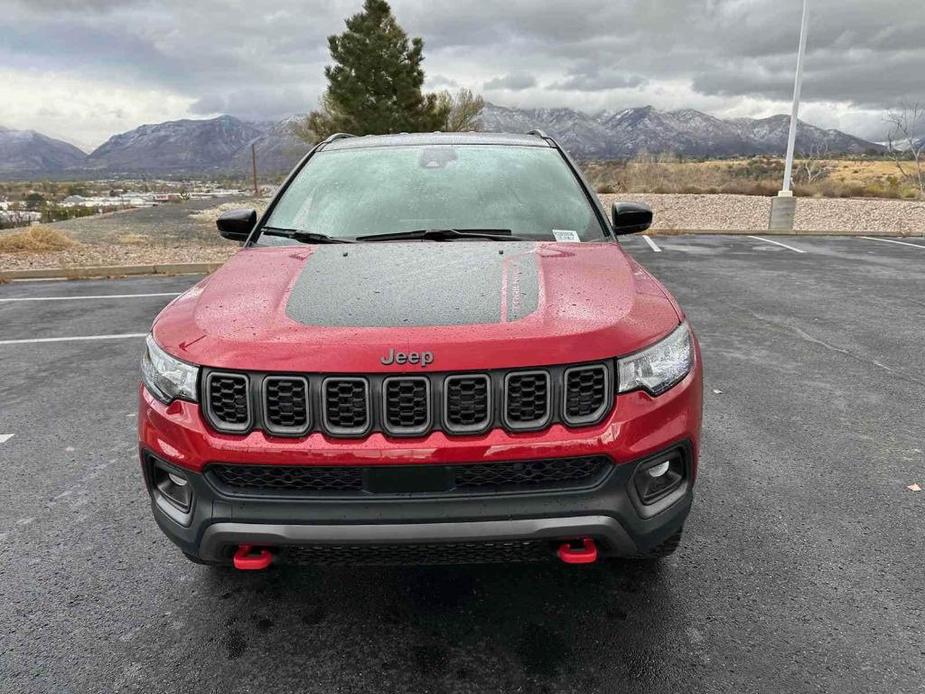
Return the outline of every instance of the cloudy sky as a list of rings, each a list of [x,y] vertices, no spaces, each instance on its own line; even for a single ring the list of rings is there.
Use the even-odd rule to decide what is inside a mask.
[[[250,119],[274,119],[313,108],[324,87],[322,70],[328,59],[325,36],[342,31],[344,18],[358,10],[363,0],[0,0],[0,126],[32,128],[91,149],[111,135],[146,123],[227,113]],[[470,87],[497,104],[521,107],[566,106],[590,112],[650,104],[663,109],[691,107],[723,117],[768,115],[789,111],[802,0],[393,0],[393,10],[408,33],[424,37],[429,89]],[[836,127],[873,140],[884,138],[883,112],[905,99],[925,101],[925,6],[922,0],[812,0],[802,118],[825,127]]]

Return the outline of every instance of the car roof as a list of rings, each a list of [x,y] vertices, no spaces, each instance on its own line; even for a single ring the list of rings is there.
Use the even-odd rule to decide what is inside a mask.
[[[550,143],[542,137],[537,135],[484,132],[455,132],[451,133],[435,132],[433,133],[406,133],[387,135],[342,136],[323,145],[322,150],[334,150],[397,146],[444,145],[486,145],[552,147]]]

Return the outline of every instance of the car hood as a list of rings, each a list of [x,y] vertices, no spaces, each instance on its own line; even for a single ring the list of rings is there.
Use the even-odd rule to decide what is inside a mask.
[[[680,312],[660,284],[615,243],[451,242],[417,242],[348,245],[292,246],[242,249],[216,272],[173,301],[154,322],[155,340],[176,357],[198,364],[231,369],[313,372],[382,372],[423,368],[381,363],[390,352],[431,352],[430,371],[520,367],[592,361],[634,352],[670,333],[679,324]]]

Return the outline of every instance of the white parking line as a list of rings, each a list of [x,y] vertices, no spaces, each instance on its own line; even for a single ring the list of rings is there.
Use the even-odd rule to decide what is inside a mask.
[[[788,249],[797,253],[806,253],[806,251],[797,248],[777,241],[756,236],[751,236],[751,235],[747,237],[750,238],[761,241],[767,243],[774,244]]]
[[[654,252],[661,252],[661,250],[657,244],[647,235],[642,235],[642,237],[647,243]]]
[[[14,435],[15,434],[0,434],[0,444],[4,443],[11,439]]]
[[[162,293],[125,294],[113,295],[95,295],[73,296],[49,297],[28,297],[0,298],[0,303],[40,301],[84,300],[121,299],[155,297],[178,296],[180,292],[164,292]]]
[[[11,340],[0,340],[0,345],[47,343],[77,341],[112,340],[119,339],[142,338],[147,336],[147,333],[134,333],[130,334],[97,335],[91,336],[56,337],[50,338],[15,339]]]
[[[925,245],[917,244],[889,239],[880,238],[874,237],[860,237],[863,239],[874,241],[878,241],[919,248],[925,250]]]

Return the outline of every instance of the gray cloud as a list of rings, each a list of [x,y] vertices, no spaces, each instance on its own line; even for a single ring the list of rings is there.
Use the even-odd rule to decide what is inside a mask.
[[[458,2],[454,0],[393,0],[393,9],[407,32],[424,37],[429,89],[481,86],[500,104],[516,106],[568,106],[590,111],[651,103],[660,108],[696,107],[721,116],[762,115],[786,111],[791,91],[801,4],[798,0],[771,3],[761,0],[524,0]],[[268,0],[257,7],[249,0],[30,0],[8,0],[0,19],[0,82],[25,84],[34,77],[53,87],[85,82],[102,96],[82,100],[86,114],[42,102],[62,89],[34,90],[25,104],[0,98],[0,123],[32,127],[61,131],[70,123],[78,124],[87,139],[103,139],[105,128],[123,127],[130,119],[162,118],[163,109],[138,104],[168,104],[177,117],[225,112],[254,119],[268,119],[313,108],[324,87],[322,68],[329,61],[325,36],[343,30],[343,19],[359,10],[362,0]],[[804,92],[806,110],[824,127],[849,127],[866,138],[883,135],[882,112],[904,99],[925,101],[925,4],[918,0],[813,0]],[[121,102],[106,103],[106,84],[121,90]],[[123,115],[100,119],[100,112]]]
[[[548,86],[552,89],[559,90],[585,92],[605,90],[637,88],[646,84],[647,80],[641,76],[610,69],[603,70],[594,65],[586,65],[579,69],[575,69],[564,79],[553,83]]]
[[[496,90],[519,91],[531,88],[537,85],[537,80],[533,75],[522,72],[496,77],[487,81],[483,85],[484,90]]]

